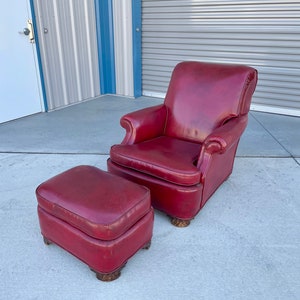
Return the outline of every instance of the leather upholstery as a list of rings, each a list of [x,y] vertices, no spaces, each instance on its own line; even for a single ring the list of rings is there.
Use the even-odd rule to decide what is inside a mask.
[[[92,270],[102,273],[112,273],[124,265],[137,251],[145,246],[151,239],[152,235],[154,214],[152,209],[140,220],[127,231],[124,234],[113,240],[102,240],[93,238],[84,233],[80,230],[46,212],[43,208],[38,207],[38,215],[42,234],[50,240],[78,258],[89,266]]]
[[[188,186],[197,184],[200,180],[201,173],[195,164],[200,151],[201,145],[166,136],[159,136],[159,137],[136,144],[131,145],[131,147],[125,147],[121,145],[116,145],[111,153],[111,159],[118,162],[118,164],[125,166],[129,166],[142,172],[173,183]]]
[[[41,232],[48,242],[57,244],[84,262],[99,275],[107,274],[112,275],[115,271],[119,272],[121,267],[140,249],[146,246],[148,247],[152,237],[153,229],[154,215],[150,200],[150,191],[144,187],[91,166],[78,166],[62,173],[42,183],[36,190],[36,194],[38,202],[38,213]]]
[[[149,187],[151,191],[152,204],[157,208],[176,218],[185,219],[192,219],[198,212],[212,194],[231,173],[237,147],[241,136],[247,125],[248,116],[252,95],[255,89],[257,81],[257,71],[251,67],[238,65],[215,64],[199,62],[182,62],[177,65],[173,71],[168,90],[163,104],[130,113],[122,117],[120,123],[126,130],[126,134],[121,144],[112,146],[108,163],[109,171]],[[187,206],[193,210],[188,212]]]
[[[114,175],[91,166],[77,166],[54,177],[46,181],[37,188],[36,193],[39,206],[48,213],[66,222],[92,237],[103,240],[111,240],[115,239],[123,234],[139,220],[150,211],[151,207],[150,196],[149,190],[143,186],[139,186],[129,181],[122,178],[116,178]]]

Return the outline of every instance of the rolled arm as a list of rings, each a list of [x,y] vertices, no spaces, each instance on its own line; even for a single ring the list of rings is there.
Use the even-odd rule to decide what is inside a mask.
[[[200,166],[212,155],[216,153],[221,154],[225,153],[233,145],[239,140],[241,136],[247,125],[248,119],[248,115],[243,115],[243,116],[231,119],[226,123],[215,130],[205,139],[202,145],[201,151],[199,155],[198,162],[197,164],[198,168],[204,168]]]
[[[245,115],[240,117],[232,119],[222,126],[218,128],[205,139],[203,146],[208,151],[212,153],[218,152],[223,153],[232,146],[235,142],[239,140],[241,136],[247,125],[248,117]]]
[[[121,144],[132,144],[144,141],[145,140],[153,138],[160,135],[164,132],[167,112],[165,105],[161,104],[162,105],[158,105],[142,109],[125,115],[121,118],[120,123],[122,127],[126,130],[126,134]]]

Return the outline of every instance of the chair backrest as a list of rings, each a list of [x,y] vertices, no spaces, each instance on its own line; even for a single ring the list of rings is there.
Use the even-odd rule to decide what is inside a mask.
[[[257,81],[257,71],[253,68],[247,66],[219,64],[198,62],[181,62],[174,68],[164,103],[167,108],[168,115],[165,130],[165,135],[198,142],[202,142],[213,130],[223,124],[232,117],[236,117],[249,113],[251,99],[255,89]]]

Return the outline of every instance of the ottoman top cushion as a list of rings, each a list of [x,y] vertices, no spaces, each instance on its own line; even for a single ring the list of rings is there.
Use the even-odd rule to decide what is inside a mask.
[[[119,237],[145,215],[148,213],[151,208],[150,192],[146,187],[138,185],[125,179],[104,171],[92,166],[82,166],[75,167],[47,180],[47,181],[38,186],[36,193],[39,206],[52,215],[66,222],[82,231],[92,237],[103,240],[112,240]]]

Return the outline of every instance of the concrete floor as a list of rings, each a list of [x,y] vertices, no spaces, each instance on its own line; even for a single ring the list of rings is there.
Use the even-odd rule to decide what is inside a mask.
[[[36,209],[35,189],[37,185],[60,172],[79,164],[90,164],[105,170],[110,146],[121,141],[124,133],[118,121],[124,113],[144,107],[161,103],[161,100],[143,97],[135,100],[113,96],[105,96],[98,99],[49,113],[38,114],[0,125],[0,215],[1,221],[0,234],[1,238],[0,257],[0,299],[183,299],[300,299],[300,165],[300,118],[256,112],[250,112],[249,124],[241,140],[232,175],[217,191],[189,227],[181,229],[172,226],[165,215],[156,210],[152,245],[150,249],[138,252],[127,264],[118,280],[108,283],[99,282],[86,265],[55,245],[45,246],[40,233]]]

